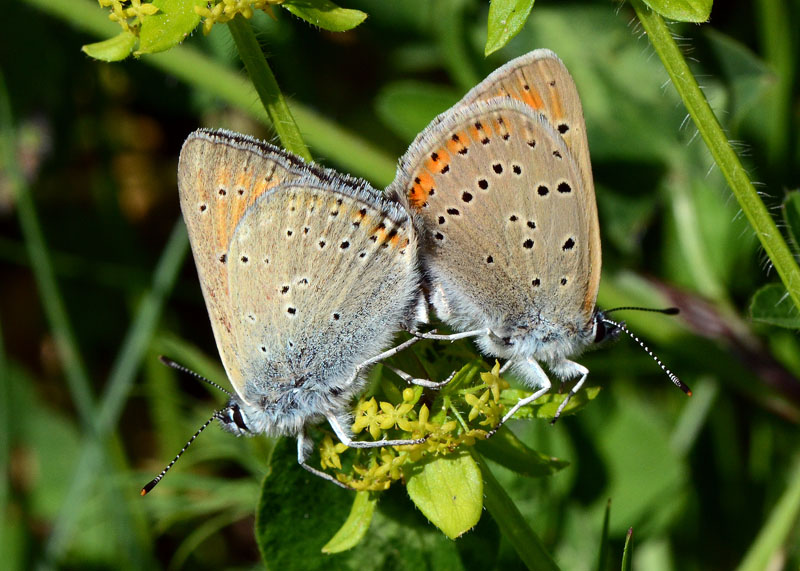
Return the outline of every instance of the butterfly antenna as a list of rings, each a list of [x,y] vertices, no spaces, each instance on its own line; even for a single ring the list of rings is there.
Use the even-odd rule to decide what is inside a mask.
[[[649,308],[633,306],[624,306],[602,311],[605,316],[613,312],[629,310],[638,311],[659,313],[667,315],[676,315],[680,313],[680,309],[676,307],[662,308]]]
[[[204,377],[198,373],[180,364],[165,356],[159,356],[159,360],[165,365],[174,369],[192,376],[227,394],[230,398],[234,396],[231,392],[227,390],[218,384]]]
[[[214,413],[194,434],[166,467],[152,480],[141,489],[140,495],[144,496],[148,493],[162,480],[165,475],[173,466],[194,441],[209,425],[212,421],[220,417],[224,409]]]
[[[662,362],[636,335],[631,332],[623,322],[617,322],[609,319],[604,316],[602,322],[615,328],[623,331],[631,337],[636,342],[637,342],[644,351],[649,354],[674,384],[690,397],[693,393],[688,386],[684,383],[662,363]],[[663,313],[665,310],[648,310]],[[616,308],[619,309],[641,309],[639,308]],[[675,309],[677,313],[677,308],[670,308]]]

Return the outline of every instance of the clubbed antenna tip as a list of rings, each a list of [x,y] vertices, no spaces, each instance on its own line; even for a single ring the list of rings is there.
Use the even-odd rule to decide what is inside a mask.
[[[683,391],[688,396],[692,396],[692,390],[665,366],[659,358],[635,335],[626,327],[624,323],[611,320],[603,316],[602,321],[606,324],[623,331],[630,336],[633,340],[637,342],[644,351],[651,356],[672,382],[677,387]],[[678,312],[678,308],[670,308],[667,310],[648,310],[650,311],[656,311],[660,313],[674,314]],[[629,309],[642,309],[647,310],[643,308],[617,308],[614,310]]]

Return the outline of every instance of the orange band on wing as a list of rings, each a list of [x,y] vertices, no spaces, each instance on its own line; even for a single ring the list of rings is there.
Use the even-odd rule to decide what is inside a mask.
[[[532,88],[528,90],[521,91],[521,100],[528,105],[534,109],[538,110],[543,108],[544,104],[542,99],[539,93]]]
[[[459,153],[460,154],[465,154],[470,144],[470,140],[465,132],[460,132],[452,135],[451,136],[446,143],[447,149],[451,154]]]
[[[432,172],[441,172],[449,166],[451,159],[450,154],[444,149],[439,149],[431,154],[429,159],[426,161],[425,165],[428,170]]]
[[[557,121],[562,119],[564,116],[564,112],[557,88],[556,86],[551,86],[549,90],[550,91],[549,96],[550,108],[552,115],[552,119]]]
[[[410,204],[416,209],[421,209],[427,200],[433,187],[433,178],[428,172],[420,172],[415,178],[412,186],[409,191],[408,196]]]

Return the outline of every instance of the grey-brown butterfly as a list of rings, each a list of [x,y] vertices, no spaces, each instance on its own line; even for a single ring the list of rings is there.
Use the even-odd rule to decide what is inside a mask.
[[[396,179],[388,189],[413,215],[420,234],[422,262],[432,304],[439,318],[461,333],[430,338],[450,339],[473,336],[485,354],[502,358],[535,392],[517,403],[502,419],[501,425],[520,408],[550,391],[551,383],[540,362],[561,380],[578,379],[556,413],[556,418],[587,377],[589,369],[570,359],[592,344],[627,330],[623,324],[610,320],[595,307],[601,271],[601,244],[596,203],[583,112],[575,84],[561,60],[550,50],[539,49],[515,59],[493,72],[452,108],[439,116],[417,137],[401,160]],[[661,365],[676,385],[689,389]]]
[[[400,329],[412,330],[424,316],[424,300],[420,297],[416,234],[407,212],[363,181],[312,164],[267,143],[226,131],[199,130],[189,136],[181,151],[178,174],[181,207],[219,353],[234,391],[227,406],[214,415],[226,429],[236,434],[292,435],[298,438],[298,462],[311,472],[338,484],[336,479],[307,465],[311,444],[305,433],[306,425],[326,420],[346,446],[362,448],[414,444],[422,440],[353,441],[347,426],[349,404],[364,389],[363,369],[416,341],[416,337],[392,349],[385,350]],[[148,492],[163,477],[165,470],[142,491]]]

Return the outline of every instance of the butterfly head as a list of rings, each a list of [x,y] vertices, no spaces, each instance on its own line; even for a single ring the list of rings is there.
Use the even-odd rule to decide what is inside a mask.
[[[596,309],[592,317],[593,337],[592,344],[596,346],[607,344],[617,339],[622,330],[625,325],[624,321],[618,323],[607,319],[605,312]]]
[[[249,421],[247,413],[248,406],[240,400],[238,396],[234,396],[229,401],[227,406],[218,412],[217,419],[225,430],[239,436],[248,435],[253,435],[254,431],[250,429],[251,424]]]

